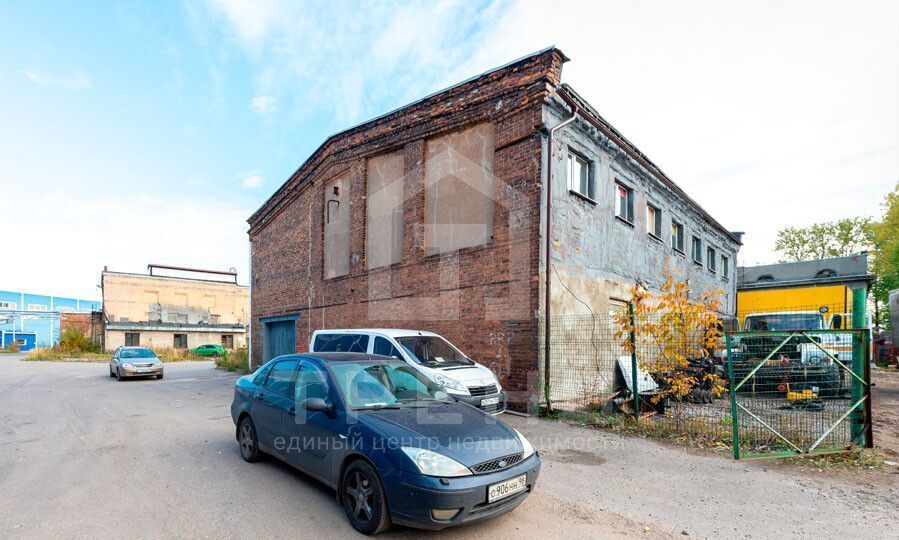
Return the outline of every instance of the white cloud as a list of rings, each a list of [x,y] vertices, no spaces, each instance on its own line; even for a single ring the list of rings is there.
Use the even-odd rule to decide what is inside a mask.
[[[248,189],[258,188],[263,184],[264,178],[258,170],[252,170],[240,174],[236,177],[240,182],[241,187]]]
[[[899,70],[882,67],[899,65],[899,4],[893,1],[867,2],[847,11],[843,2],[762,0],[752,3],[576,1],[546,9],[539,0],[498,1],[480,6],[470,2],[352,3],[305,4],[267,0],[259,4],[235,0],[214,1],[213,11],[254,67],[255,95],[276,98],[284,120],[296,122],[313,113],[324,114],[332,123],[326,131],[334,132],[553,43],[573,59],[563,68],[563,77],[725,226],[746,232],[739,262],[753,264],[776,260],[773,245],[778,228],[879,212],[878,203],[899,177]]]
[[[260,95],[252,98],[250,104],[253,109],[258,113],[262,115],[266,115],[277,111],[277,108],[274,97],[267,95]]]
[[[144,272],[148,263],[223,269],[234,267],[239,271],[241,283],[247,283],[249,254],[246,219],[253,209],[209,198],[183,198],[133,193],[125,200],[114,194],[83,194],[78,190],[55,190],[42,193],[42,204],[49,210],[38,223],[33,220],[29,209],[21,205],[10,205],[6,217],[13,223],[32,222],[28,237],[43,243],[44,249],[30,250],[27,258],[16,264],[0,264],[0,277],[3,283],[18,288],[86,298],[99,298],[98,279],[104,264],[112,270]],[[10,194],[20,198],[34,196],[33,187],[12,184]],[[98,226],[103,229],[98,238]]]
[[[47,87],[60,87],[69,90],[81,90],[91,88],[92,84],[88,75],[83,70],[78,69],[72,77],[66,78],[58,78],[44,74],[34,69],[28,69],[23,71],[24,76],[36,84]]]

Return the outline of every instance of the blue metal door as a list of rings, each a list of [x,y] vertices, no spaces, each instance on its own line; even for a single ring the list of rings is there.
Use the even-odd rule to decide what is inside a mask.
[[[284,321],[274,321],[265,323],[266,330],[264,337],[264,363],[283,354],[291,354],[296,352],[295,335],[295,330],[296,324],[295,320],[286,320]]]

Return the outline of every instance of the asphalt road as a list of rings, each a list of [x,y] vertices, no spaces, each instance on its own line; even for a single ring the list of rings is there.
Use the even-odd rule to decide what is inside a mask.
[[[235,376],[214,369],[210,362],[166,364],[166,379],[117,382],[109,377],[106,364],[19,362],[19,355],[0,355],[0,538],[273,538],[294,537],[343,538],[355,536],[331,490],[273,459],[249,465],[239,457],[229,410]],[[772,537],[847,538],[863,532],[866,538],[896,538],[890,507],[898,494],[889,474],[870,485],[852,485],[844,478],[815,478],[732,461],[724,457],[699,455],[638,438],[622,437],[546,421],[503,416],[530,437],[544,457],[544,469],[536,490],[516,511],[489,522],[433,533],[395,527],[383,537],[434,538],[639,538],[704,537]]]

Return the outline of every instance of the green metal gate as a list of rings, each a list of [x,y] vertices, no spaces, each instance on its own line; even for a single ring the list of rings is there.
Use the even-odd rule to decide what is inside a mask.
[[[858,444],[871,445],[869,330],[865,329],[836,330],[736,332],[726,334],[734,445],[734,458],[771,457],[844,451]]]

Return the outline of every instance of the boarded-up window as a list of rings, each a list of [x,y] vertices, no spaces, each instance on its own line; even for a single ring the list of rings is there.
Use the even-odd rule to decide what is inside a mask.
[[[324,245],[324,270],[325,278],[331,278],[348,274],[349,270],[349,181],[345,178],[337,178],[325,184],[324,191],[324,203],[323,214],[325,234]]]
[[[402,262],[403,224],[403,173],[404,161],[402,151],[371,158],[367,164],[367,248],[366,255],[368,268],[374,268]]]
[[[427,142],[425,172],[425,236],[426,254],[444,253],[467,247],[487,244],[492,236],[493,224],[494,180],[493,171],[494,147],[494,129],[492,123],[484,123],[460,132],[438,137]]]

